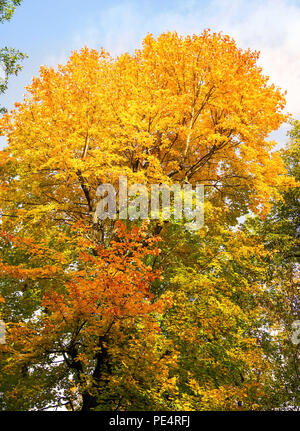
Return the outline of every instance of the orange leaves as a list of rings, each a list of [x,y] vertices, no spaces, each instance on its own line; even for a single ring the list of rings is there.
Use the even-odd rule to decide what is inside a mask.
[[[128,229],[121,223],[116,223],[113,237],[108,245],[96,244],[82,235],[78,224],[69,238],[66,233],[62,236],[68,249],[71,241],[74,245],[74,254],[63,254],[65,260],[62,265],[61,254],[55,249],[61,247],[61,243],[53,238],[38,242],[32,238],[24,238],[3,231],[3,239],[8,245],[13,246],[16,254],[26,252],[27,265],[0,264],[1,276],[5,278],[13,277],[18,283],[23,283],[26,277],[36,281],[30,292],[24,299],[24,304],[38,300],[36,313],[31,315],[26,323],[10,324],[8,342],[10,347],[7,351],[9,355],[5,368],[7,373],[16,373],[18,368],[30,363],[32,367],[42,358],[50,352],[61,352],[64,356],[66,366],[81,369],[80,379],[76,381],[78,390],[81,394],[87,384],[93,387],[94,383],[88,371],[96,358],[108,349],[112,363],[124,364],[124,371],[127,377],[113,376],[109,379],[110,385],[137,385],[135,378],[130,377],[131,373],[144,375],[151,381],[145,370],[149,363],[155,373],[155,367],[164,368],[164,380],[168,381],[167,370],[165,361],[159,362],[159,354],[154,350],[161,334],[159,319],[168,304],[168,299],[156,300],[150,291],[150,283],[160,275],[160,271],[154,271],[144,259],[158,253],[157,238],[148,238],[148,233],[145,227]],[[50,259],[56,264],[52,273],[45,263]],[[135,356],[128,357],[129,352]],[[77,346],[85,346],[78,350]],[[47,280],[42,279],[47,274]]]
[[[4,232],[2,238],[13,244],[16,250],[24,248],[28,254],[28,260],[27,265],[15,265],[0,263],[0,272],[2,276],[10,277],[20,280],[36,280],[49,279],[53,287],[47,287],[42,293],[43,299],[41,305],[48,311],[41,319],[42,327],[45,323],[45,336],[48,337],[48,326],[61,328],[63,321],[68,325],[72,326],[83,320],[98,334],[105,330],[106,325],[113,319],[131,320],[143,316],[148,317],[152,312],[160,313],[165,309],[162,301],[153,301],[153,296],[149,290],[150,283],[160,276],[160,271],[154,271],[144,261],[145,256],[159,253],[159,249],[155,245],[157,238],[147,239],[145,230],[135,227],[131,230],[127,230],[123,224],[118,223],[115,228],[115,238],[108,247],[98,246],[79,236],[78,243],[85,246],[79,253],[74,264],[74,255],[68,263],[65,256],[62,262],[61,255],[42,243],[38,244],[31,238],[24,239]],[[50,258],[55,265],[41,265]]]
[[[39,268],[27,269],[21,266],[6,265],[0,262],[0,275],[17,279],[31,279],[31,280],[47,278],[52,278],[57,276],[60,270],[55,266],[46,266]]]
[[[92,312],[96,313],[100,311],[102,315],[112,313],[118,316],[121,315],[126,318],[127,314],[132,317],[136,314],[150,313],[151,308],[155,309],[155,306],[150,304],[149,300],[151,297],[149,290],[149,283],[159,276],[159,271],[154,271],[143,262],[144,257],[149,254],[157,253],[157,249],[151,250],[151,244],[154,240],[148,240],[144,238],[145,245],[141,241],[145,233],[137,228],[127,231],[124,225],[118,223],[116,230],[117,237],[110,242],[110,246],[107,248],[100,246],[95,249],[95,256],[86,252],[81,252],[80,257],[86,264],[86,276],[84,277],[83,271],[79,271],[78,277],[75,271],[72,277],[72,282],[68,285],[70,289],[70,296],[76,301],[81,302],[80,308],[88,303],[93,304],[95,308]],[[98,300],[102,305],[97,305]]]

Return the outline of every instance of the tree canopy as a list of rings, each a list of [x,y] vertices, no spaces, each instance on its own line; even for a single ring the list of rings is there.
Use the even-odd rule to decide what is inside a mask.
[[[282,313],[279,319],[269,303],[277,307],[289,284],[288,272],[269,274],[278,258],[283,266],[283,254],[277,257],[272,236],[272,218],[281,204],[269,213],[275,202],[280,202],[297,184],[288,157],[273,150],[276,144],[267,137],[286,120],[284,92],[268,82],[257,62],[258,53],[238,48],[234,39],[205,30],[201,35],[182,37],[175,33],[146,37],[140,50],[113,58],[104,49],[100,52],[86,48],[72,54],[68,62],[56,69],[44,67],[28,87],[24,100],[0,120],[0,128],[7,138],[7,146],[0,154],[1,256],[0,260],[1,312],[7,327],[7,344],[1,346],[0,407],[5,410],[45,409],[63,405],[72,410],[245,410],[281,407],[284,396],[271,398],[274,371],[274,358],[277,340],[265,338],[276,328],[287,325]],[[99,220],[95,217],[98,185],[108,183],[116,186],[120,175],[127,177],[129,184],[205,184],[205,226],[196,232],[190,232],[178,221]],[[252,212],[253,218],[240,227],[237,219]],[[292,236],[294,227],[287,222],[288,235]],[[284,377],[279,375],[275,384],[282,384]]]

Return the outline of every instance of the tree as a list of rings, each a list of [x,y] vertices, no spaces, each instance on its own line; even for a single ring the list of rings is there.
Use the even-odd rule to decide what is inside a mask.
[[[15,8],[21,4],[21,0],[1,0],[0,5],[0,21],[2,22],[6,20],[8,20],[9,21],[12,17],[15,11]]]
[[[249,219],[246,224],[246,228],[256,232],[262,239],[268,252],[265,257],[265,263],[266,271],[264,279],[268,293],[264,299],[268,311],[262,323],[265,329],[261,336],[264,348],[272,363],[272,374],[269,379],[267,394],[264,400],[267,409],[273,406],[283,409],[299,409],[299,387],[300,383],[299,354],[299,345],[293,343],[294,322],[300,320],[299,281],[299,187],[299,160],[300,122],[295,120],[291,122],[292,128],[289,133],[290,141],[287,147],[281,153],[290,175],[294,177],[297,182],[295,187],[288,188],[284,187],[280,189],[281,197],[273,203],[272,209],[264,221],[257,218]]]
[[[27,57],[25,54],[13,48],[4,47],[0,49],[0,66],[4,65],[5,71],[5,77],[1,77],[0,84],[0,94],[5,92],[7,88],[8,79],[9,75],[16,74],[21,70],[21,66],[19,61]],[[15,8],[21,4],[21,0],[0,0],[0,23],[10,20],[14,14]],[[1,108],[0,113],[6,112],[6,108]]]
[[[230,37],[205,31],[201,35],[183,38],[174,33],[161,34],[156,41],[150,34],[146,37],[141,50],[112,59],[108,53],[85,49],[73,53],[67,64],[56,69],[42,67],[38,78],[34,79],[23,102],[0,121],[9,144],[0,154],[1,177],[2,241],[0,270],[3,296],[2,314],[8,328],[8,344],[2,348],[1,388],[5,395],[3,409],[42,409],[62,403],[72,409],[226,409],[257,408],[263,386],[263,373],[268,365],[263,359],[263,351],[251,329],[263,311],[258,301],[263,289],[259,281],[260,267],[259,253],[264,253],[257,235],[234,230],[237,218],[251,209],[264,216],[270,207],[270,197],[279,197],[278,186],[293,184],[278,153],[269,153],[274,144],[265,138],[285,120],[283,94],[269,82],[256,63],[259,53],[240,50]],[[98,185],[108,183],[116,186],[120,175],[126,175],[129,184],[205,183],[207,189],[206,202],[207,228],[191,235],[181,223],[152,221],[144,225],[130,221],[100,220],[95,217]]]

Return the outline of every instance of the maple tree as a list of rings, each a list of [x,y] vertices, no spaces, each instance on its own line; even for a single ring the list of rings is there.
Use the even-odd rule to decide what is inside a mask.
[[[264,218],[271,207],[271,199],[280,198],[279,188],[295,184],[279,154],[271,151],[275,144],[267,136],[285,121],[283,92],[268,82],[257,63],[258,53],[239,49],[229,36],[204,31],[201,35],[182,38],[175,33],[162,34],[156,40],[149,34],[144,40],[142,49],[113,59],[107,52],[85,49],[73,53],[66,65],[59,65],[57,69],[41,67],[40,74],[28,87],[25,99],[1,119],[0,127],[9,145],[0,153],[1,251],[0,265],[2,317],[7,324],[7,344],[1,347],[0,405],[2,409],[43,409],[63,405],[72,410],[259,409],[271,364],[266,358],[259,338],[254,330],[267,308],[261,299],[266,293],[261,275],[265,270],[266,250],[259,234],[236,227],[238,217],[251,211]],[[201,183],[206,186],[205,227],[197,232],[187,232],[182,222],[100,220],[95,216],[98,185],[108,183],[116,186],[121,175],[127,176],[128,184],[166,184]]]

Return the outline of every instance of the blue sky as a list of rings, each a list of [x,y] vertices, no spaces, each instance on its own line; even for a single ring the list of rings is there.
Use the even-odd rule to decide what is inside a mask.
[[[85,45],[92,48],[105,48],[113,55],[132,50],[140,46],[143,37],[149,32],[155,35],[168,30],[175,30],[182,34],[200,33],[205,27],[224,32],[235,38],[240,47],[260,50],[261,54],[260,62],[266,75],[269,75],[272,82],[287,90],[287,110],[296,118],[300,119],[300,54],[299,46],[300,36],[300,0],[142,0],[114,0],[110,1],[96,0],[23,0],[22,6],[18,7],[12,21],[0,26],[0,46],[8,46],[15,47],[27,53],[29,57],[24,63],[23,71],[17,76],[10,79],[8,92],[0,99],[0,105],[11,108],[14,102],[22,100],[25,85],[29,84],[33,76],[38,74],[39,67],[43,64],[53,66],[65,62],[72,50],[79,49]],[[280,129],[271,136],[282,145],[285,141],[286,127]]]

